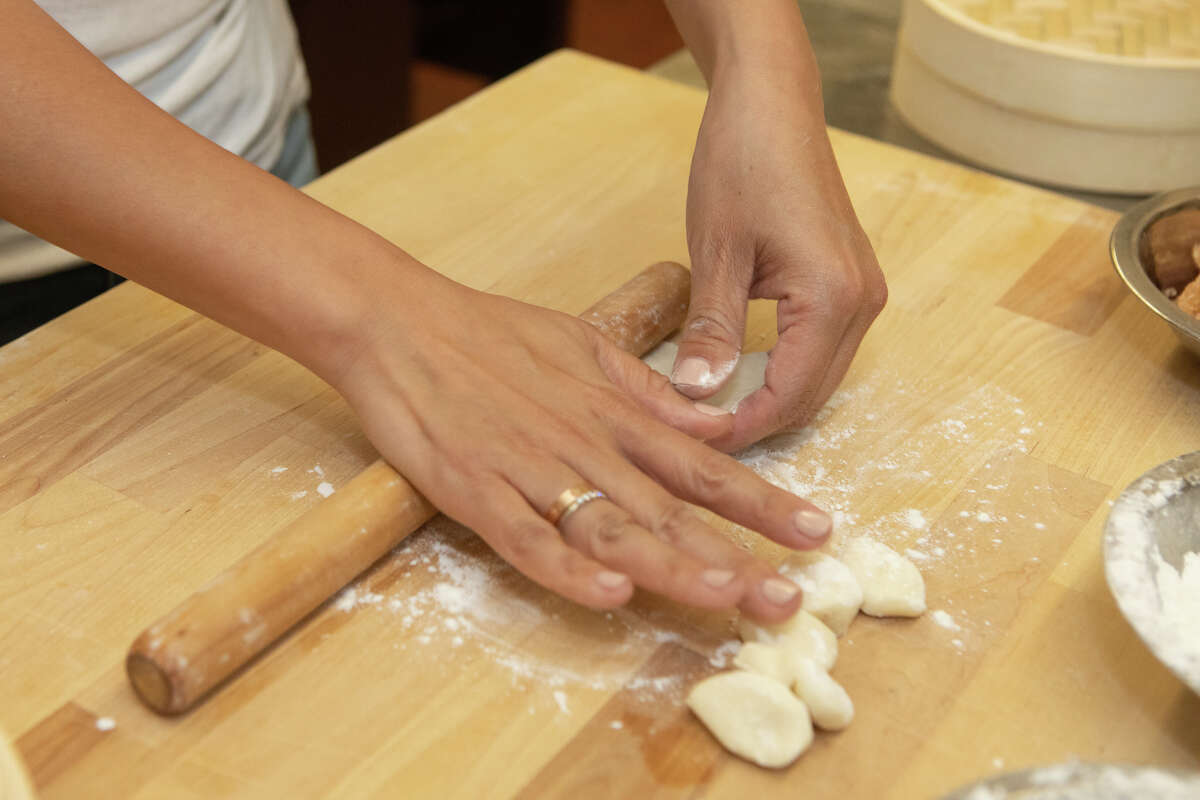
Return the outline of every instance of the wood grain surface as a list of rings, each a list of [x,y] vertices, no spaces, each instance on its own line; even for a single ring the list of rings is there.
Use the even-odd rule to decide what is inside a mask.
[[[1103,579],[1100,542],[1109,499],[1150,466],[1200,446],[1200,371],[1167,328],[1121,288],[1105,257],[1113,215],[1052,194],[837,132],[834,145],[853,199],[887,274],[891,295],[835,402],[810,430],[758,451],[760,467],[838,512],[839,536],[862,529],[922,554],[931,607],[950,612],[959,631],[933,621],[857,620],[833,672],[857,702],[857,720],[840,735],[819,734],[811,751],[787,771],[764,771],[725,754],[680,704],[689,684],[714,668],[731,633],[729,616],[694,612],[645,596],[614,615],[588,612],[546,593],[503,565],[470,533],[444,520],[419,532],[184,718],[161,719],[139,705],[123,676],[124,647],[143,627],[320,500],[318,482],[342,486],[376,457],[350,412],[330,388],[288,360],[129,283],[0,350],[0,716],[42,797],[284,797],[932,797],[984,774],[1073,758],[1196,767],[1200,761],[1200,703],[1145,649],[1118,612]],[[309,191],[464,283],[577,314],[653,260],[687,260],[683,218],[689,159],[704,94],[568,51],[547,58],[315,182]],[[753,303],[746,348],[768,349],[775,335],[770,307]],[[783,552],[733,528],[736,539],[774,559]]]

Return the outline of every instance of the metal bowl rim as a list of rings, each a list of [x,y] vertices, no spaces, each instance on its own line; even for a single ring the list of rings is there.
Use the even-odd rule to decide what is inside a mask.
[[[1109,242],[1110,257],[1119,276],[1132,293],[1159,316],[1168,322],[1177,332],[1200,345],[1200,322],[1178,308],[1151,280],[1139,256],[1139,245],[1142,234],[1151,223],[1170,212],[1193,205],[1200,208],[1200,185],[1174,190],[1150,197],[1132,206],[1123,214],[1114,227]]]

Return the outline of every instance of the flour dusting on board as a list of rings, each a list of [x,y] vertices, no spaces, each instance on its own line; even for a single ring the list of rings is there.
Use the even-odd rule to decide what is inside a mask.
[[[1030,419],[1018,398],[988,385],[967,388],[939,414],[931,414],[927,387],[878,371],[856,386],[836,393],[810,427],[771,438],[738,454],[739,459],[768,480],[831,511],[840,533],[875,538],[906,554],[924,570],[932,566],[969,579],[968,565],[1000,549],[1013,530],[1036,536],[1047,527],[1037,512],[1048,504],[1050,487],[1040,485],[1002,507],[998,501],[1009,492],[1004,460],[1030,452],[1042,423]],[[544,708],[570,715],[575,691],[624,689],[640,700],[680,704],[689,685],[706,670],[729,667],[739,646],[726,616],[696,623],[696,615],[671,604],[639,600],[628,607],[605,613],[584,611],[521,577],[467,529],[441,516],[404,541],[369,578],[345,589],[332,604],[338,611],[382,614],[397,635],[393,647],[411,657],[447,662],[478,655],[511,673],[513,687],[542,693]],[[949,655],[963,655],[993,622],[969,613],[969,600],[939,597],[932,620]],[[646,667],[648,657],[665,645],[678,645],[692,667]],[[736,528],[731,535],[746,548],[763,546],[758,535]]]
[[[874,506],[881,495],[912,501],[945,493],[944,489],[961,484],[971,470],[990,475],[1004,456],[1029,453],[1034,445],[1033,435],[1018,432],[1041,430],[1042,423],[1030,423],[1018,398],[989,385],[981,385],[931,419],[921,398],[928,390],[891,375],[877,374],[859,386],[835,393],[808,428],[771,437],[739,454],[742,461],[772,483],[809,499],[834,514],[835,527],[873,536],[919,561],[938,560],[953,552],[981,546],[982,534],[996,526],[1016,524],[1032,529],[1044,530],[1036,503],[1025,504],[1027,511],[1013,519],[994,510],[996,499],[1010,488],[1002,478],[965,490],[957,521],[933,532],[930,521],[945,510],[939,507],[914,505],[901,511],[871,517],[863,510]],[[876,457],[862,447],[863,440],[873,443]],[[842,454],[850,442],[855,443],[854,455]],[[999,547],[994,535],[983,541]],[[892,398],[886,405],[878,398],[883,394]],[[919,424],[904,418],[917,417]]]
[[[835,393],[809,427],[769,438],[739,454],[739,459],[767,480],[824,508],[834,516],[835,535],[828,549],[836,556],[844,539],[862,535],[883,542],[915,563],[922,572],[935,569],[963,584],[983,584],[993,575],[992,559],[1003,550],[1011,558],[1013,536],[1043,536],[1048,527],[1043,514],[1055,505],[1052,487],[1042,482],[1013,488],[1014,463],[1033,450],[1044,423],[1033,419],[1019,398],[990,384],[959,387],[954,401],[940,405],[929,402],[932,388],[895,372],[877,370],[859,382]],[[930,598],[943,608],[933,618],[951,655],[964,655],[993,622],[971,611],[970,599]],[[758,547],[754,534],[735,532],[746,548]],[[1039,560],[1032,553],[1026,559],[1031,566]]]
[[[609,612],[587,612],[531,583],[491,552],[469,529],[439,516],[398,546],[378,575],[351,585],[334,598],[332,606],[342,612],[372,611],[383,614],[399,634],[393,647],[412,656],[436,661],[454,659],[462,648],[470,648],[510,673],[514,687],[550,693],[546,706],[566,715],[572,712],[567,688],[610,692],[623,688],[639,701],[681,703],[685,689],[695,676],[670,671],[646,672],[645,662],[661,645],[676,644],[695,653],[697,663],[725,667],[738,647],[729,624],[719,621],[707,629],[688,624],[678,613],[636,604]],[[571,623],[556,624],[570,614]]]

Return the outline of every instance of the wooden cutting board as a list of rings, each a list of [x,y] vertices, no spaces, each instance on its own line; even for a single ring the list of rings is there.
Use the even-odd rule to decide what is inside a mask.
[[[986,773],[1072,758],[1191,766],[1200,761],[1200,702],[1150,655],[1118,613],[1103,580],[1100,540],[1109,500],[1147,467],[1200,446],[1200,370],[1158,320],[1123,291],[1106,259],[1113,213],[844,133],[834,143],[856,206],[887,273],[892,296],[833,405],[812,429],[757,452],[757,467],[838,512],[841,532],[865,531],[918,554],[940,619],[855,622],[834,673],[856,699],[858,719],[841,735],[819,734],[812,750],[789,771],[766,772],[726,755],[680,705],[689,684],[728,655],[729,617],[687,611],[646,597],[611,617],[570,606],[515,575],[465,531],[443,521],[418,534],[190,715],[160,719],[139,706],[123,677],[123,651],[140,629],[320,499],[319,484],[343,485],[375,455],[333,391],[288,360],[129,283],[0,350],[0,713],[42,797],[748,797],[929,797]],[[568,51],[553,55],[313,183],[310,193],[395,240],[425,262],[464,283],[576,313],[653,260],[687,260],[683,216],[689,158],[704,94]],[[746,342],[753,351],[773,343],[771,308],[755,303]],[[730,533],[773,558],[784,554],[739,530]]]

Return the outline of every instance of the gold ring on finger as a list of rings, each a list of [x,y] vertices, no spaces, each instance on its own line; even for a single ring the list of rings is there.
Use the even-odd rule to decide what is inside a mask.
[[[568,517],[584,505],[594,500],[604,498],[605,494],[596,488],[586,485],[582,485],[564,490],[553,503],[544,516],[552,524],[558,526]]]

